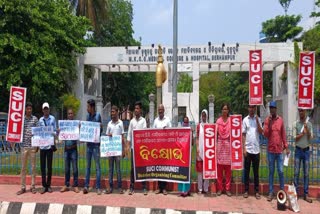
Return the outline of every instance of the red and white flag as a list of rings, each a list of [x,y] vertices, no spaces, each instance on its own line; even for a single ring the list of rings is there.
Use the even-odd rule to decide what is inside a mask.
[[[314,105],[314,93],[315,71],[315,52],[301,52],[300,54],[299,69],[298,90],[298,108],[307,109],[313,109]]]
[[[243,168],[243,157],[242,134],[242,115],[232,115],[230,116],[231,126],[231,135],[230,139],[231,143],[231,150],[232,162],[231,169],[234,170],[242,170]]]
[[[250,50],[249,53],[249,104],[252,105],[263,105],[263,81],[262,60],[262,50]]]
[[[217,169],[216,150],[217,130],[217,125],[215,124],[205,124],[204,127],[204,152],[203,169],[203,173],[204,179],[216,179],[217,177]]]
[[[22,142],[23,136],[24,117],[25,111],[26,92],[26,88],[12,86],[10,90],[10,96],[9,107],[8,120],[6,137],[6,141],[11,142]]]

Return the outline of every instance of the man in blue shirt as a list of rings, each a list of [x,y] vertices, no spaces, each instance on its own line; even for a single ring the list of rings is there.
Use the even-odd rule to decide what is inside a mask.
[[[64,155],[65,163],[65,184],[60,191],[60,192],[64,192],[69,191],[70,185],[70,166],[72,163],[73,173],[73,182],[74,192],[79,193],[78,184],[78,161],[77,144],[77,140],[66,140],[65,143]],[[74,114],[72,109],[68,109],[67,114],[68,121],[69,120],[73,120],[74,118]]]
[[[91,163],[91,159],[93,158],[95,162],[96,170],[96,183],[97,195],[101,195],[102,191],[101,190],[101,183],[100,178],[101,178],[100,157],[100,143],[97,143],[87,142],[86,161],[86,171],[85,182],[85,186],[83,190],[83,194],[87,194],[88,192],[90,180]],[[87,113],[88,111],[87,117],[87,121],[95,122],[99,122],[101,126],[101,130],[100,133],[102,133],[102,125],[101,120],[102,122],[101,116],[95,109],[95,100],[91,99],[87,101]]]
[[[43,194],[46,192],[52,193],[51,185],[52,169],[53,150],[51,146],[51,145],[47,146],[40,146],[40,163],[41,167],[42,185],[43,187],[40,193]],[[54,131],[56,131],[56,121],[54,116],[50,115],[50,113],[49,104],[46,102],[42,104],[43,117],[40,118],[39,122],[39,126],[52,126]],[[46,171],[46,167],[47,169],[47,174]]]

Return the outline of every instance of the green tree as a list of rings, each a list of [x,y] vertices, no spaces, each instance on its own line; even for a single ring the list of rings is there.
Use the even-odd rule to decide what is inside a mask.
[[[301,15],[286,15],[282,16],[280,15],[272,19],[270,19],[262,23],[262,31],[265,35],[267,39],[268,42],[285,42],[289,39],[293,39],[297,37],[302,31],[303,29],[302,27],[298,26],[298,24],[301,20]]]
[[[187,73],[179,73],[178,77],[177,92],[184,93],[190,93],[192,92],[192,88],[193,80],[192,76],[189,76],[191,75]],[[192,75],[192,72],[191,74]]]
[[[280,5],[282,6],[285,12],[285,15],[287,15],[287,12],[289,7],[292,0],[279,0]]]
[[[104,103],[110,102],[121,107],[122,106],[133,106],[134,102],[141,99],[145,110],[149,104],[148,95],[151,93],[155,93],[155,72],[149,71],[153,73],[103,73],[102,78],[102,84],[103,86],[102,91]],[[133,11],[131,1],[121,0],[108,0],[110,11],[108,15],[109,18],[107,23],[101,25],[101,31],[100,35],[94,34],[93,38],[98,46],[137,46],[141,44],[133,38],[133,25],[132,27]]]
[[[320,12],[314,12],[316,11],[312,12],[310,17],[320,17]],[[315,7],[316,5],[319,9],[320,7],[320,0],[317,0],[315,3]],[[315,24],[319,25],[320,23],[320,21],[319,21]]]
[[[108,20],[109,7],[108,0],[69,0],[72,6],[72,7],[75,11],[77,16],[84,16],[88,18],[91,22],[91,23],[94,28],[95,31],[99,36],[101,28],[100,30],[102,24],[106,23]]]
[[[68,91],[72,82],[77,76],[75,68],[77,53],[84,53],[87,42],[83,38],[90,25],[88,20],[84,17],[80,17],[74,16],[67,0],[58,0],[54,1],[50,0],[0,0],[0,91],[1,89],[0,99],[4,101],[8,100],[9,90],[12,85],[26,87],[28,88],[27,95],[27,99],[39,106],[42,102],[47,101],[53,105],[58,102],[60,96]],[[1,109],[7,110],[8,103],[1,101]]]
[[[315,77],[316,75],[315,84],[315,99],[320,100],[320,77],[319,79],[320,73],[320,25],[318,25],[315,27],[305,32],[302,37],[302,41],[304,45],[304,50],[307,51],[315,51],[315,53],[316,61],[315,59],[316,64]]]

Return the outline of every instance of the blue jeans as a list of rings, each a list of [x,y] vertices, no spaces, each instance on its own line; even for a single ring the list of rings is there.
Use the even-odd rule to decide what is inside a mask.
[[[85,183],[85,187],[87,188],[89,187],[90,179],[91,162],[92,156],[94,160],[96,168],[96,189],[100,189],[101,187],[101,183],[100,179],[101,177],[100,158],[100,144],[96,143],[87,143],[86,160],[86,172]]]
[[[109,157],[109,185],[112,190],[113,188],[113,178],[114,164],[116,165],[117,177],[118,188],[122,188],[121,174],[120,163],[121,158],[120,156],[116,156],[114,157]]]
[[[77,149],[68,149],[70,150],[65,150],[64,154],[65,164],[65,186],[69,187],[70,185],[70,166],[72,163],[73,175],[73,187],[77,187],[78,185],[78,156]]]
[[[269,193],[273,193],[274,172],[275,170],[275,162],[277,162],[277,169],[280,185],[280,189],[283,190],[284,190],[284,180],[283,165],[283,161],[284,161],[282,153],[272,153],[268,152],[268,156],[269,172]]]
[[[295,151],[294,168],[294,184],[296,188],[297,194],[299,194],[298,190],[299,182],[299,177],[301,162],[302,162],[303,171],[304,179],[304,194],[306,195],[308,194],[309,178],[309,167],[310,151],[308,150],[303,151],[303,149],[296,147]]]

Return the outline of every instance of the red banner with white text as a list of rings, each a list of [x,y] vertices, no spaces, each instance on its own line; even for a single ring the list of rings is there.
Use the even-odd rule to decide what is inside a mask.
[[[8,120],[6,137],[6,141],[10,142],[14,142],[18,143],[22,142],[23,136],[24,117],[25,111],[26,92],[26,88],[12,86],[10,90],[9,111],[8,116]]]
[[[191,128],[167,128],[165,129],[150,129],[134,130],[133,133],[134,176],[136,181],[156,180],[182,183],[186,183],[190,182],[191,150]]]
[[[298,87],[298,108],[305,109],[313,109],[314,107],[314,93],[315,71],[315,52],[300,52],[299,72]]]
[[[204,179],[216,179],[217,177],[217,171],[216,150],[217,130],[217,125],[215,124],[205,124],[204,127],[204,152],[203,169],[203,173]]]
[[[250,50],[249,53],[249,104],[252,105],[263,105],[263,80],[262,59],[262,50]]]
[[[231,126],[231,135],[230,139],[231,143],[231,152],[232,162],[231,169],[234,170],[242,170],[243,168],[243,157],[242,131],[242,115],[232,115],[230,116]]]

